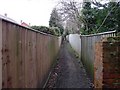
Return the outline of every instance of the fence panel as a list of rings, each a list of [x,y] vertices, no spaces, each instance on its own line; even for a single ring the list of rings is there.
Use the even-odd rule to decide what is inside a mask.
[[[0,66],[1,68],[0,75],[2,78],[1,82],[0,83],[0,88],[33,88],[42,87],[46,80],[49,72],[51,68],[51,66],[54,61],[55,57],[57,54],[60,47],[59,47],[61,42],[61,38],[54,36],[45,34],[34,30],[26,27],[24,27],[6,20],[0,19],[0,50],[2,51],[0,54]]]
[[[100,41],[103,37],[115,36],[116,34],[115,35],[116,31],[112,31],[108,32],[102,33],[90,35],[82,35],[80,36],[81,40],[81,59],[83,63],[86,68],[86,69],[90,76],[93,81],[94,75],[93,77],[94,73],[94,68],[93,64],[95,59],[95,43]]]

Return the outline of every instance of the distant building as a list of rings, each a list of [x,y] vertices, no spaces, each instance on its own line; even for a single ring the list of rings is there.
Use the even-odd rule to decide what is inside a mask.
[[[21,20],[21,25],[26,27],[30,27],[30,24],[28,24],[24,22]]]

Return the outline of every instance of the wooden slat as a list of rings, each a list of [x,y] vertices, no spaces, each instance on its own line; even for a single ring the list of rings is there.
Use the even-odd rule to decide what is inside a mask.
[[[42,61],[41,67],[42,65],[41,69],[42,73],[41,72],[42,76],[41,74],[42,77],[45,76],[45,67],[46,69],[45,62],[45,58],[44,60],[45,56],[44,54],[45,52],[45,47],[44,49],[45,43],[44,45],[45,41],[43,34],[41,37],[41,44],[40,42],[41,46],[41,51],[40,49],[41,55],[41,63]],[[43,39],[44,42],[42,42]],[[43,77],[42,79],[44,79]]]
[[[30,49],[31,48],[30,45],[31,45],[30,40],[30,31],[27,31],[27,47],[26,54],[27,52],[26,57],[27,57],[25,65],[27,64],[26,71],[27,71],[26,74],[26,79],[27,83],[25,84],[27,84],[27,88],[31,87],[30,83],[31,84],[30,82],[31,80],[31,73],[29,72],[33,72],[31,70],[32,67],[30,65],[31,61],[30,63],[31,58],[30,54],[31,56],[30,52],[31,54]]]
[[[7,88],[7,64],[6,66],[7,61],[6,57],[5,53],[6,55],[5,51],[7,50],[6,47],[6,22],[2,22],[2,38],[5,38],[3,40],[2,47],[3,45],[2,53],[3,51],[3,55],[2,68],[2,88]]]
[[[2,89],[2,20],[0,18],[0,89]]]
[[[29,78],[28,75],[29,77],[28,70],[29,66],[28,68],[29,64],[28,66],[28,32],[26,28],[25,33],[25,88],[29,87],[28,86],[28,82],[29,84],[28,79]]]
[[[39,57],[38,61],[38,65],[39,75],[39,80],[40,80],[39,84],[41,85],[43,80],[43,65],[44,61],[42,61],[43,59],[43,53],[44,53],[42,44],[43,40],[42,42],[43,39],[41,38],[43,38],[41,34],[40,36],[38,32],[38,39],[37,37],[38,41],[38,50],[40,50],[36,53],[38,53],[38,59]]]
[[[29,35],[28,33],[29,37],[29,57],[28,55],[29,59],[29,66],[28,71],[29,69],[29,77],[30,75],[29,79],[30,77],[29,82],[29,87],[31,87],[32,89],[33,85],[33,74],[30,73],[33,72],[34,74],[34,70],[33,61],[32,54],[33,50],[32,52],[32,45],[33,47],[32,42],[33,42],[32,37],[32,31],[29,31]],[[31,68],[31,69],[30,70],[30,68]]]
[[[22,86],[20,87],[25,88],[25,30],[26,29],[22,28],[21,33],[21,56],[22,54],[21,58],[22,70],[23,70],[22,73],[22,79],[21,77],[22,81]]]
[[[27,61],[29,62],[27,62],[28,66],[27,71],[28,71],[27,75],[28,79],[27,77],[28,81],[28,87],[32,87],[31,82],[32,77],[31,76],[31,72],[33,72],[31,64],[31,58],[32,60],[31,55],[31,31],[28,31],[28,57],[27,55],[28,59]]]
[[[32,40],[31,38],[32,42],[32,48],[31,53],[32,51],[32,62],[33,72],[31,73],[32,75],[32,81],[31,81],[33,86],[32,87],[32,88],[36,88],[37,87],[36,84],[37,86],[37,81],[36,68],[36,33],[32,32]]]
[[[36,45],[37,51],[36,50],[37,54],[36,52],[37,58],[37,66],[36,64],[37,68],[37,74],[38,82],[37,87],[40,87],[42,80],[42,75],[41,77],[42,70],[41,72],[42,68],[41,64],[40,60],[41,62],[41,56],[42,58],[40,51],[42,51],[41,44],[40,46],[41,40],[39,33],[37,33],[37,38],[36,43],[37,47]]]
[[[13,47],[12,48],[13,44],[13,40],[12,41],[10,40],[8,40],[8,44],[9,51],[8,54],[9,54],[7,59],[10,60],[6,62],[10,62],[6,65],[9,66],[8,69],[9,70],[8,75],[9,80],[8,81],[8,86],[9,88],[13,88],[14,84],[13,80],[14,78],[14,73],[13,75],[14,70],[13,72],[14,68],[17,68],[13,66],[15,66],[14,63],[13,58],[14,54],[13,56],[13,49],[12,51]],[[9,24],[8,27],[7,33],[9,34],[8,37],[8,39],[10,38],[13,39],[13,36],[12,24]]]
[[[12,29],[14,34],[13,39],[13,56],[14,54],[13,58],[14,64],[13,64],[15,68],[13,69],[14,77],[15,78],[14,83],[15,85],[12,87],[17,88],[18,87],[18,83],[17,79],[18,81],[17,70],[17,54],[16,56],[17,52],[17,26],[15,25],[13,25],[13,29]]]
[[[39,54],[38,52],[39,50],[38,45],[39,47],[39,40],[38,42],[39,38],[38,40],[39,36],[37,32],[36,37],[36,75],[38,80],[37,85],[37,87],[39,87],[40,81],[39,75],[40,77],[39,72],[39,56],[38,58]]]
[[[24,50],[22,48],[22,43],[23,45],[22,41],[23,43],[22,39],[24,36],[23,37],[24,33],[23,35],[22,30],[24,28],[18,27],[18,47],[17,45],[18,49],[18,53],[17,54],[18,58],[17,62],[18,60],[18,77],[19,87],[18,85],[19,89],[21,86],[23,89],[24,85],[24,67],[25,63],[24,65],[24,59],[22,58],[23,56],[22,55],[24,54],[22,54]],[[23,51],[22,52],[22,50],[23,50]]]

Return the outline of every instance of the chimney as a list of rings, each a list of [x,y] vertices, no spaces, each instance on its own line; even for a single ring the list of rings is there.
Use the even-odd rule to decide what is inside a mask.
[[[23,21],[21,19],[21,25]]]
[[[7,17],[7,13],[3,14]]]
[[[31,24],[32,23],[29,23],[29,27]]]

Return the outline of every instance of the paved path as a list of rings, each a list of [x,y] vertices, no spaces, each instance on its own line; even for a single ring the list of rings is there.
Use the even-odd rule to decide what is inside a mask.
[[[61,72],[55,72],[58,73],[58,76],[54,87],[57,88],[90,88],[91,86],[90,80],[89,79],[87,75],[86,76],[86,72],[83,66],[81,61],[78,60],[75,56],[75,55],[72,50],[70,46],[67,42],[64,42],[64,43],[61,48],[59,56],[59,61],[57,66],[60,66],[60,70],[59,71]]]

